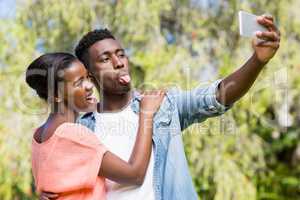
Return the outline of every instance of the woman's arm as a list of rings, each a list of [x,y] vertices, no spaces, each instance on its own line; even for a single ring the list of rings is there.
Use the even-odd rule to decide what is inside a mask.
[[[130,158],[128,162],[124,161],[114,154],[108,151],[104,155],[102,159],[102,163],[97,163],[101,166],[98,175],[105,177],[119,183],[127,184],[142,185],[147,169],[151,154],[152,148],[152,129],[154,113],[158,110],[162,100],[164,96],[164,92],[160,91],[158,92],[150,92],[144,94],[141,101],[139,117],[139,126],[137,135],[134,147]],[[59,198],[59,194],[43,191],[42,192],[39,197],[40,200],[51,200]]]
[[[141,101],[141,110],[139,116],[139,126],[137,135],[134,147],[130,158],[128,162],[123,161],[122,159],[110,152],[106,152],[103,157],[99,173],[99,175],[107,178],[119,183],[124,184],[128,184],[141,185],[144,180],[150,158],[152,149],[152,142],[153,120],[154,113],[158,110],[161,103],[164,97],[164,92],[162,91],[146,92]]]

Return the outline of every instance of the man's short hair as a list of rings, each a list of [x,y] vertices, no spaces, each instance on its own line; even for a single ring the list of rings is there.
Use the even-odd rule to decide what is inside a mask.
[[[84,67],[88,67],[88,58],[87,60],[88,51],[89,47],[93,45],[95,43],[102,40],[107,39],[115,39],[115,38],[109,30],[105,28],[106,29],[96,29],[92,31],[89,32],[82,37],[79,42],[75,48],[75,54],[80,61],[86,66]]]

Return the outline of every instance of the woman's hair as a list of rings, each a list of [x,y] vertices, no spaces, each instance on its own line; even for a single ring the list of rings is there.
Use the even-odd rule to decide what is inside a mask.
[[[26,82],[31,88],[35,90],[39,97],[47,101],[49,97],[57,97],[58,93],[58,81],[63,81],[63,70],[71,65],[77,58],[71,54],[67,53],[57,52],[59,53],[48,53],[41,56],[34,60],[28,67],[26,71]]]

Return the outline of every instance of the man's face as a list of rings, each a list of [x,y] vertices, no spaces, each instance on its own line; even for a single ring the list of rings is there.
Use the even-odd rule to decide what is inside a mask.
[[[119,42],[113,39],[105,39],[100,41],[99,41],[94,44],[89,48],[88,53],[89,64],[97,83],[103,91],[108,94],[122,94],[130,92],[130,83],[131,81],[129,73],[128,59],[124,51]]]

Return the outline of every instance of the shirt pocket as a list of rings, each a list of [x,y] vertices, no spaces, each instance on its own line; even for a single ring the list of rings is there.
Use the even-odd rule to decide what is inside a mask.
[[[167,98],[165,98],[161,105],[161,107],[154,117],[154,128],[153,133],[155,137],[159,140],[161,145],[164,150],[167,150],[171,139],[172,125],[172,119],[173,115],[174,107],[169,101]]]
[[[154,118],[154,124],[156,128],[169,126],[171,124],[173,111],[174,111],[174,107],[169,100],[168,97],[165,97],[158,112],[156,114]]]

